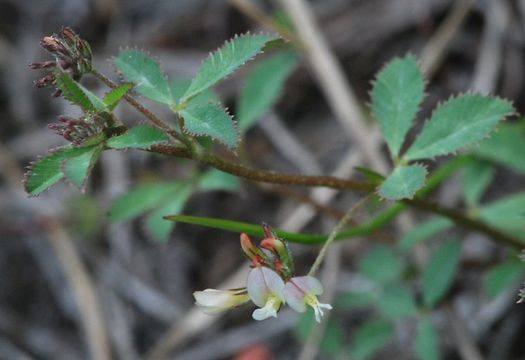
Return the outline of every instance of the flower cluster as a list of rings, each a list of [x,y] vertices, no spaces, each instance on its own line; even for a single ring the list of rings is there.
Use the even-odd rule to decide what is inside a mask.
[[[55,70],[66,71],[76,81],[80,80],[83,74],[89,73],[91,70],[92,51],[88,43],[82,39],[69,27],[62,27],[61,36],[55,35],[43,37],[39,43],[42,47],[55,57],[55,61],[50,61],[34,62],[29,65],[31,69],[45,69],[52,72],[35,81],[34,83],[36,87],[42,87],[51,86],[55,84],[56,77]],[[60,96],[60,91],[58,90],[53,96]]]
[[[294,276],[293,258],[286,243],[275,236],[267,225],[263,224],[265,237],[257,247],[247,234],[241,234],[240,239],[242,249],[251,262],[251,269],[248,274],[246,288],[226,290],[207,289],[203,291],[194,292],[196,303],[206,314],[217,314],[227,310],[247,303],[251,301],[258,307],[251,316],[256,320],[262,320],[272,317],[276,317],[280,309],[286,304],[298,312],[305,312],[308,306],[313,308],[316,320],[320,322],[324,309],[332,309],[331,305],[320,303],[316,297],[324,292],[321,283],[313,276]]]
[[[61,115],[57,117],[59,122],[47,125],[49,129],[56,131],[54,132],[75,145],[83,145],[91,138],[103,132],[109,125],[111,119],[106,117],[110,115],[106,113],[96,114],[98,113],[91,113],[78,119],[73,118]]]

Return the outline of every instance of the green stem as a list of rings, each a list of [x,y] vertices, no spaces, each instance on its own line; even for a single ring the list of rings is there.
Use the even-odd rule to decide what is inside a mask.
[[[310,276],[315,275],[326,255],[326,253],[329,247],[336,238],[337,236],[352,218],[355,214],[358,209],[362,206],[371,198],[371,193],[369,195],[363,198],[356,203],[349,209],[345,215],[337,224],[331,232],[328,237],[320,251],[308,274]]]
[[[465,157],[457,157],[446,165],[434,172],[427,182],[425,188],[419,191],[415,199],[401,201],[377,217],[370,223],[340,233],[336,238],[358,236],[370,233],[392,220],[408,206],[428,211],[448,218],[458,225],[487,235],[495,241],[513,247],[523,247],[523,242],[517,238],[502,232],[481,221],[471,218],[462,212],[439,205],[422,198],[437,187],[448,176],[464,163]],[[202,163],[239,177],[250,180],[267,183],[315,187],[325,187],[342,190],[350,190],[360,192],[371,193],[375,191],[375,185],[365,182],[328,176],[312,176],[288,174],[265,170],[255,169],[223,160],[212,154],[207,153],[197,160]],[[194,157],[189,149],[178,147],[160,145],[152,147],[149,151],[166,155],[191,159]],[[313,243],[325,241],[326,237],[320,235],[314,239],[310,237],[297,239],[297,242]]]

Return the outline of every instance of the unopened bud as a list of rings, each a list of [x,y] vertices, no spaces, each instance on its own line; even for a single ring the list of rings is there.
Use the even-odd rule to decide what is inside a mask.
[[[271,228],[268,224],[264,223],[262,223],[262,226],[265,239],[266,238],[270,238],[275,237],[275,236]]]
[[[45,61],[41,62],[34,62],[29,64],[29,67],[32,69],[44,69],[49,68],[56,67],[56,62],[54,61]]]
[[[62,29],[62,35],[66,41],[70,42],[68,41],[74,42],[78,37],[76,34],[70,27],[64,26]]]
[[[281,270],[277,272],[279,272],[286,278],[293,276],[294,268],[293,259],[287,244],[276,237],[269,226],[263,223],[263,228],[265,235],[271,235],[261,241],[261,248],[268,250],[274,253],[278,258],[277,260],[281,263],[279,266]]]
[[[49,74],[35,81],[34,84],[35,87],[40,88],[48,86],[54,84],[55,80],[55,76],[53,74]]]
[[[59,43],[59,40],[52,36],[46,36],[41,39],[40,44],[43,48],[52,53],[58,51],[58,49],[63,46]]]
[[[240,236],[240,240],[241,246],[242,249],[245,254],[250,260],[264,263],[265,255],[254,243],[248,235],[244,233],[243,232]]]

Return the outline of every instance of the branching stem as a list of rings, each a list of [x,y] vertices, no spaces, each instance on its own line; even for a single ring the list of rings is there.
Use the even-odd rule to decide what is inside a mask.
[[[140,112],[155,126],[164,131],[167,135],[176,140],[187,146],[188,146],[188,140],[183,136],[173,129],[148,109],[138,102],[135,98],[128,94],[123,97],[129,104],[135,108]],[[93,75],[107,86],[112,89],[118,87],[118,85],[94,68],[90,71]]]
[[[202,164],[210,166],[244,179],[266,183],[294,186],[323,187],[367,193],[374,193],[377,187],[370,183],[328,176],[314,176],[289,174],[266,170],[256,169],[224,160],[210,153],[204,153],[198,160],[188,148],[160,145],[152,147],[149,151],[170,156],[191,159],[198,161]],[[401,205],[406,205],[446,217],[455,222],[459,226],[485,234],[496,242],[519,249],[523,247],[523,242],[518,238],[503,232],[477,219],[472,218],[460,211],[440,205],[419,197],[411,200],[405,200],[397,203]],[[434,179],[430,177],[426,187],[418,195],[427,195],[428,189],[432,189],[443,180],[444,175],[439,174]],[[451,171],[462,163],[463,158],[457,158],[455,165],[446,170]]]

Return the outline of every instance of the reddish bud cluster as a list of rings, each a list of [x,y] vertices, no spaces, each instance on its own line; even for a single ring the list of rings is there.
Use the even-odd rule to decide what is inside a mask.
[[[255,244],[247,234],[242,233],[240,237],[241,246],[245,254],[251,260],[253,268],[263,266],[273,269],[285,279],[292,277],[294,273],[292,256],[285,242],[277,238],[270,228],[267,224],[262,224],[263,232],[265,237],[261,242],[259,247],[255,245]]]
[[[81,145],[88,139],[98,134],[102,133],[107,126],[107,121],[101,115],[95,114],[91,114],[87,116],[77,119],[61,115],[58,118],[58,123],[49,124],[48,128],[55,131],[60,136],[76,145]]]
[[[34,83],[36,87],[40,87],[51,86],[55,84],[55,70],[59,69],[63,71],[67,71],[75,81],[79,81],[83,75],[91,71],[91,61],[92,55],[90,47],[88,43],[82,39],[69,27],[64,27],[61,32],[61,36],[55,35],[45,37],[41,39],[40,44],[43,48],[55,57],[55,61],[50,61],[34,62],[28,65],[32,69],[43,69],[52,71],[53,72],[35,81]],[[53,96],[58,96],[62,93],[58,89]]]

